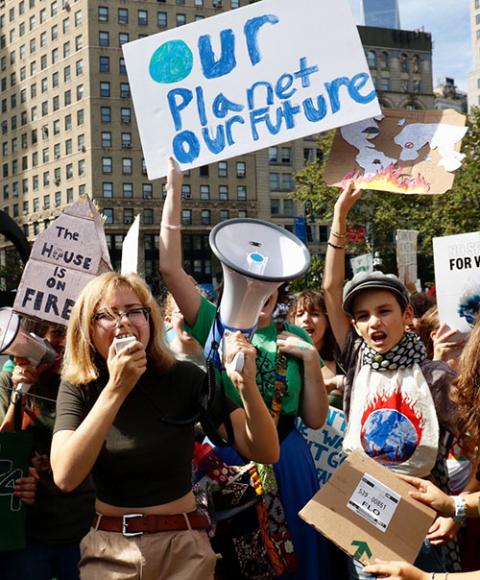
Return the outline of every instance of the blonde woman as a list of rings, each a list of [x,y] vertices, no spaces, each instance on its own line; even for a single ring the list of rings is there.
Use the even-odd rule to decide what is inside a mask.
[[[106,273],[92,281],[84,288],[75,305],[68,328],[64,370],[59,394],[51,460],[55,482],[66,493],[76,488],[91,471],[97,492],[96,515],[92,529],[81,543],[81,579],[140,578],[144,580],[165,578],[213,579],[215,559],[205,531],[208,523],[203,515],[196,511],[191,485],[191,471],[195,422],[198,418],[204,377],[203,371],[191,363],[177,361],[165,345],[161,312],[146,284],[137,276]],[[215,398],[208,414],[219,431],[223,434],[225,421],[231,420],[235,443],[240,452],[256,461],[273,462],[278,459],[279,447],[274,425],[260,396],[255,381],[255,350],[239,335],[234,335],[227,358],[232,358],[239,350],[244,353],[246,363],[242,373],[232,372],[230,377],[237,388],[245,409],[241,409],[227,399]],[[116,351],[116,341],[128,338],[130,342],[124,349]]]

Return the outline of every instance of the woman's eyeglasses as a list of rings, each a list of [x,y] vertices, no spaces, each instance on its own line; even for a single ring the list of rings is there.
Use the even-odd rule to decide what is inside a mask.
[[[141,326],[145,324],[149,321],[150,313],[150,309],[147,307],[138,307],[129,309],[123,312],[117,312],[101,311],[96,313],[93,317],[93,321],[94,321],[105,329],[112,329],[119,325],[124,315],[130,323],[136,326]]]

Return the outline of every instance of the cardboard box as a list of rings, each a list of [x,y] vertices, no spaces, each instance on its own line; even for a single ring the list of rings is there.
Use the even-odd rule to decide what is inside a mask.
[[[361,452],[352,452],[330,479],[299,513],[300,517],[337,545],[345,552],[365,565],[377,558],[388,560],[404,560],[412,564],[417,556],[428,530],[437,515],[433,510],[410,498],[408,494],[414,488]]]

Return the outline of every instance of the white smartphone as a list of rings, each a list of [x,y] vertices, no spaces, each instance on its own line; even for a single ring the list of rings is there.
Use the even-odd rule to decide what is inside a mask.
[[[117,354],[126,348],[131,344],[137,340],[134,336],[127,336],[125,337],[119,338],[115,338],[113,342],[114,344],[115,350]]]

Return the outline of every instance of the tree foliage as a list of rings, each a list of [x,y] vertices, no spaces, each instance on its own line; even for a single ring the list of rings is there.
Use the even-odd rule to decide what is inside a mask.
[[[357,205],[353,208],[349,217],[351,225],[368,226],[370,251],[378,251],[384,262],[386,271],[395,271],[394,240],[395,229],[414,229],[419,231],[419,275],[424,283],[433,281],[432,237],[479,231],[480,203],[480,109],[474,109],[470,114],[468,120],[469,129],[462,145],[462,151],[466,156],[462,166],[456,173],[453,189],[443,195],[405,195],[374,191],[366,191]],[[318,145],[325,155],[321,162],[309,164],[296,175],[297,189],[293,197],[304,202],[309,202],[319,222],[329,222],[332,218],[334,204],[339,192],[337,188],[327,186],[323,179],[323,172],[333,138],[334,131],[320,135]],[[364,253],[366,249],[365,244],[349,248],[349,252],[356,255]]]

